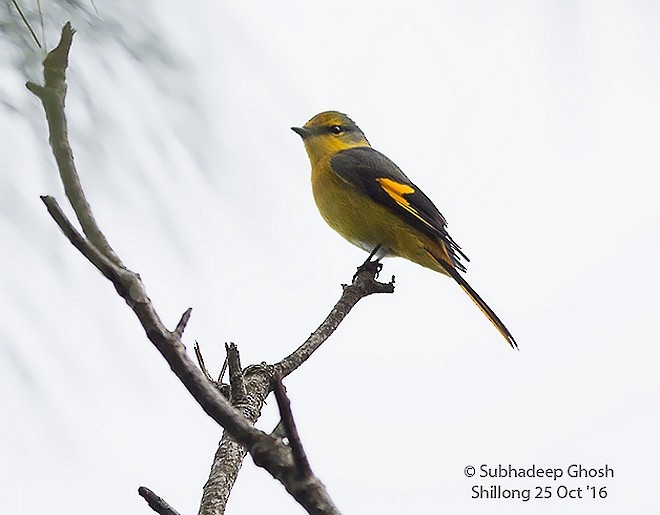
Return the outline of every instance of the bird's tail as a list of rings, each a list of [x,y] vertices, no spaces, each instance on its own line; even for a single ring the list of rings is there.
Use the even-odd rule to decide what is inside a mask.
[[[441,259],[438,259],[430,253],[437,263],[441,266],[443,270],[455,280],[468,295],[484,314],[498,330],[511,346],[513,349],[518,349],[517,343],[509,331],[504,324],[495,313],[452,265]]]

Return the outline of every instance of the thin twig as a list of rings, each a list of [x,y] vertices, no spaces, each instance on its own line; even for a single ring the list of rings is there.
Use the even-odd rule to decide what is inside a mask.
[[[38,9],[40,21],[41,29],[42,39],[44,43],[44,47],[47,48],[47,44],[44,25],[44,18],[41,4],[41,0],[37,0]]]
[[[145,487],[141,486],[138,490],[139,495],[145,499],[148,504],[153,510],[161,515],[179,515],[179,513],[173,508],[163,499],[157,495],[149,489]]]
[[[228,364],[228,355],[226,354],[218,378],[217,383],[222,383],[225,374],[227,370]]]
[[[194,346],[194,351],[200,368],[202,372],[210,382],[214,383],[215,382],[209,373],[204,361],[199,344],[196,340]]]
[[[341,296],[327,317],[302,345],[292,353],[274,365],[274,373],[284,378],[305,362],[336,329],[350,311],[362,298],[375,293],[392,293],[394,289],[394,278],[388,283],[382,283],[375,280],[380,269],[378,266],[368,266],[362,265],[358,270],[353,279],[352,284],[345,286]]]
[[[35,33],[19,5],[18,6],[17,0],[11,0],[23,22],[26,26],[30,34],[35,42],[39,48],[43,48]]]
[[[174,333],[180,338],[182,337],[183,333],[188,322],[191,316],[192,308],[188,308],[182,315],[175,329]]]
[[[294,461],[301,477],[307,477],[311,475],[312,471],[301,441],[293,416],[290,402],[280,376],[276,375],[273,379],[273,389],[277,402],[281,417],[281,421],[293,456]]]

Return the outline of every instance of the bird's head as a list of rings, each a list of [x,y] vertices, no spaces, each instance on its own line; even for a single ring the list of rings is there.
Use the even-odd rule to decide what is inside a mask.
[[[316,115],[302,127],[292,127],[293,131],[300,135],[304,142],[307,151],[312,162],[345,149],[370,145],[364,134],[359,128],[347,115],[334,111],[327,111]]]

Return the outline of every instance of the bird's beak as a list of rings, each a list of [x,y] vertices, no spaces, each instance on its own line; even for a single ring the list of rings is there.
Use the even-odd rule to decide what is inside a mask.
[[[310,135],[310,130],[303,127],[291,127],[291,129],[299,135],[303,140]]]

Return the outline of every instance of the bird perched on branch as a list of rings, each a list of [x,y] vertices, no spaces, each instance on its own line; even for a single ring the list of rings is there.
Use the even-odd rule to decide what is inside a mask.
[[[399,256],[453,278],[470,297],[513,348],[518,348],[514,338],[496,314],[467,282],[461,274],[466,269],[460,260],[470,261],[448,233],[446,220],[429,198],[386,156],[372,148],[361,129],[346,115],[333,111],[317,114],[303,126],[291,128],[302,137],[311,162],[313,195],[321,215],[330,226],[348,241],[370,253],[367,264],[373,256],[376,262],[387,256]]]

